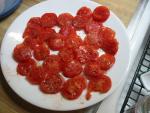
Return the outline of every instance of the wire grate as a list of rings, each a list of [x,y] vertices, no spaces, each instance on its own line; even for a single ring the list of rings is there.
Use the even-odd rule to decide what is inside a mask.
[[[126,110],[133,106],[139,99],[145,95],[149,94],[148,93],[144,87],[143,86],[139,78],[140,78],[141,75],[146,72],[150,70],[150,36],[147,42],[143,51],[143,53],[140,60],[137,68],[131,83],[129,87],[129,89],[126,96],[121,109],[120,113],[122,113]]]

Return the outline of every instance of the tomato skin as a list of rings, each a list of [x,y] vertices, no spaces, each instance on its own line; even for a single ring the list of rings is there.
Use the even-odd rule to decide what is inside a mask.
[[[79,29],[84,29],[86,25],[87,21],[88,23],[89,17],[87,16],[82,16],[78,15],[74,17],[73,21],[73,25],[75,28],[81,30]]]
[[[58,18],[58,22],[60,26],[71,25],[72,25],[73,17],[70,13],[63,13],[59,15]]]
[[[41,18],[39,17],[34,17],[30,18],[30,19],[27,24],[27,26],[34,26],[32,25],[37,26],[41,26]]]
[[[22,62],[18,64],[17,69],[17,73],[23,76],[25,76],[29,74],[29,73],[32,69],[32,68],[36,66],[36,64],[35,60],[31,59],[27,60],[26,62]]]
[[[42,42],[46,42],[47,40],[52,38],[55,34],[56,33],[55,30],[54,30],[50,28],[45,28],[44,30],[43,28],[39,36],[38,35],[38,39]]]
[[[60,62],[60,57],[57,55],[50,55],[44,60],[43,65],[43,66],[46,71],[49,71],[49,73],[54,74],[54,75],[59,73],[61,71]]]
[[[87,34],[86,39],[85,37],[84,42],[86,45],[90,45],[96,49],[98,49],[102,47],[102,40],[100,36],[99,38],[99,31],[91,31],[91,32]]]
[[[17,47],[14,48],[13,54],[13,58],[18,62],[22,62],[26,61],[31,58],[32,55],[31,50],[31,49],[23,44],[19,44],[15,46]]]
[[[42,15],[41,19],[41,23],[43,27],[47,27],[50,28],[56,26],[58,24],[57,15],[54,13],[44,13],[46,14]]]
[[[105,75],[103,75],[103,77],[102,75],[100,79],[91,80],[89,83],[89,84],[88,88],[92,90],[92,91],[96,91],[97,93],[97,91],[101,93],[105,93],[109,91],[111,87],[112,83],[110,77],[109,77]]]
[[[62,62],[67,63],[73,60],[74,58],[74,54],[72,49],[67,48],[63,48],[63,49],[59,51],[58,55],[59,55]]]
[[[69,36],[65,41],[65,47],[73,49],[78,48],[81,44],[82,46],[83,42],[80,37],[74,34],[73,34],[69,35]]]
[[[73,100],[78,98],[81,94],[83,90],[86,86],[87,82],[86,84],[86,79],[82,76],[76,76],[76,77],[69,79],[64,83],[63,87],[61,92],[62,96],[70,100]]]
[[[98,58],[98,52],[91,47],[86,45],[81,45],[83,46],[80,46],[74,50],[75,55],[75,59],[79,61],[80,63],[84,64],[89,62],[94,61]]]
[[[63,34],[56,33],[54,38],[48,40],[47,43],[50,49],[55,50],[53,51],[59,50],[63,48],[65,44],[64,39],[65,41],[65,36],[61,35]]]
[[[75,28],[71,25],[64,25],[66,26],[62,26],[59,33],[65,36],[65,37],[69,37],[67,36],[74,34],[72,35],[76,35],[76,33]]]
[[[43,41],[42,43],[39,39],[33,38],[25,38],[23,43],[24,45],[29,47],[30,49],[34,50],[34,48],[38,46],[43,43]]]
[[[98,63],[89,63],[87,64],[86,64],[84,69],[84,73],[86,76],[88,80],[89,78],[89,80],[101,78],[101,77],[105,72],[105,71],[101,69]]]
[[[102,77],[98,79],[93,79],[89,81],[86,95],[86,99],[88,100],[92,97],[91,92],[95,91],[94,92],[106,93],[111,89],[112,83],[110,77],[109,77],[105,75],[102,75],[104,76],[100,76]]]
[[[41,27],[39,26],[35,26],[34,24],[30,24],[32,25],[26,27],[23,34],[23,38],[37,38],[37,35],[38,37],[41,31]]]
[[[89,20],[86,24],[85,29],[86,33],[88,33],[94,31],[99,31],[102,26],[102,23],[98,22],[94,20],[93,19],[92,17],[90,20],[89,18]]]
[[[95,8],[93,12],[93,18],[98,21],[103,22],[104,22],[109,18],[110,14],[109,9],[107,7],[103,6],[99,6]]]
[[[27,73],[27,80],[32,84],[40,84],[43,80],[45,78],[46,74],[44,71],[43,67],[37,67],[37,66],[33,68],[32,69],[28,75]]]
[[[83,69],[82,66],[78,61],[72,60],[72,61],[66,64],[63,69],[63,74],[65,77],[72,78],[78,75],[82,72]]]
[[[40,45],[35,47],[33,53],[35,59],[38,60],[44,60],[50,53],[50,52],[47,45],[45,44],[47,43],[44,43]]]
[[[98,60],[98,62],[100,66],[101,69],[106,70],[110,69],[113,65],[115,62],[115,57],[112,55],[108,54],[104,54],[100,56]]]
[[[43,80],[40,85],[40,88],[42,92],[49,94],[55,94],[59,92],[60,90],[61,92],[62,85],[63,87],[64,80],[59,74],[57,75],[50,75]]]
[[[91,9],[85,6],[83,7],[82,7],[77,11],[77,15],[84,16],[91,16],[92,14],[92,13]]]
[[[117,53],[118,49],[118,42],[115,37],[115,32],[111,29],[107,27],[105,27],[100,33],[100,34],[102,41],[103,45],[102,43],[102,49],[107,53],[114,55]]]

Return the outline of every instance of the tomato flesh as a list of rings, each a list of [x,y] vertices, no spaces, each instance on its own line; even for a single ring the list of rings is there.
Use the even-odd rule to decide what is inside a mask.
[[[93,18],[98,21],[103,22],[105,22],[108,18],[110,15],[109,9],[107,7],[103,6],[99,6],[95,8],[93,12]]]

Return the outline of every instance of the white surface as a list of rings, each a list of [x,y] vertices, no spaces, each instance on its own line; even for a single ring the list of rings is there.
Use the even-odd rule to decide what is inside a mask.
[[[52,95],[47,95],[42,93],[38,88],[38,86],[29,84],[22,76],[18,76],[16,70],[17,63],[13,60],[12,55],[13,50],[15,46],[23,40],[22,37],[21,37],[27,22],[31,17],[36,16],[40,16],[44,13],[49,12],[54,12],[58,14],[62,13],[63,12],[69,12],[75,15],[76,11],[81,7],[86,5],[92,9],[93,9],[100,4],[98,4],[90,1],[72,0],[61,0],[61,4],[60,5],[60,0],[48,0],[50,1],[43,2],[30,8],[17,18],[12,24],[8,30],[3,40],[1,50],[1,65],[3,73],[8,83],[13,90],[20,96],[27,101],[37,106],[48,109],[55,110],[71,110],[83,108],[87,107],[96,103],[107,97],[109,95],[115,90],[124,78],[126,74],[128,68],[129,60],[129,44],[128,39],[125,28],[119,19],[111,12],[111,16],[105,24],[105,25],[110,27],[116,31],[116,35],[117,39],[119,42],[119,50],[116,56],[116,60],[115,64],[111,70],[108,73],[112,81],[112,86],[111,90],[107,93],[103,94],[95,93],[94,92],[92,97],[88,102],[85,98],[85,92],[82,93],[81,97],[73,101],[70,101],[63,98],[60,94]]]
[[[135,60],[137,53],[138,55],[138,51],[141,46],[142,42],[145,37],[145,36],[150,24],[150,11],[149,13],[150,7],[150,0],[147,4],[147,5],[144,12],[143,13],[141,20],[139,23],[131,41],[130,40],[131,52],[130,65],[128,69],[128,73],[130,71],[132,64],[133,66],[134,58]],[[125,85],[127,77],[128,77],[128,74],[125,75],[123,79],[124,79],[120,85],[115,92],[102,102],[102,103],[98,111],[96,112],[99,113],[119,113],[118,106],[119,106],[118,103],[119,102],[121,93],[124,85]]]
[[[143,85],[147,90],[148,91],[150,91],[150,72],[147,72],[143,74],[140,76],[141,81]]]

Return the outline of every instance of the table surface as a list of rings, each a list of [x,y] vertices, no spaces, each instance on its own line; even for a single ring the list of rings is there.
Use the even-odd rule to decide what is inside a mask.
[[[41,109],[30,104],[22,99],[13,92],[9,87],[5,80],[1,71],[0,72],[0,113],[50,113],[54,112],[52,111]],[[125,25],[126,26],[127,26],[135,11],[138,4],[139,0],[102,0],[93,0],[104,5],[108,6],[122,21]],[[15,18],[19,15],[25,10],[37,3],[41,2],[41,0],[23,0],[22,4],[19,7],[14,13],[4,20],[2,21],[0,21],[0,44],[2,40],[4,36],[4,35],[8,28]],[[71,111],[71,113],[82,113],[86,112],[86,109],[82,109],[82,110],[75,111]],[[55,113],[57,113],[56,111]],[[65,111],[64,113],[66,113]]]

